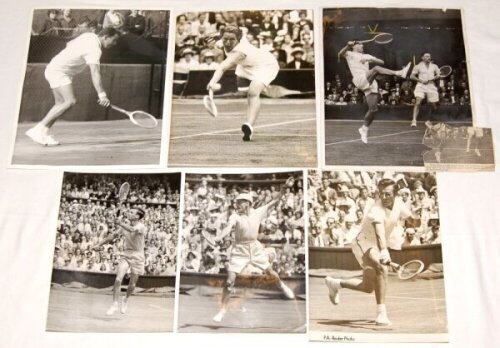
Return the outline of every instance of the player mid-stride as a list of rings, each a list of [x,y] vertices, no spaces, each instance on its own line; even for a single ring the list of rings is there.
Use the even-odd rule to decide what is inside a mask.
[[[286,187],[293,187],[294,179],[290,177],[275,198],[270,202],[256,209],[252,208],[253,199],[251,194],[247,193],[241,193],[236,197],[237,215],[232,215],[227,225],[220,235],[216,237],[216,241],[220,241],[234,230],[234,243],[230,255],[228,270],[227,279],[223,288],[221,306],[219,312],[212,318],[216,322],[221,322],[227,311],[227,306],[234,289],[236,277],[239,274],[249,265],[259,269],[275,278],[278,286],[287,299],[294,299],[295,296],[293,292],[279,277],[277,273],[273,270],[269,260],[269,256],[264,247],[257,239],[259,228],[261,223],[268,215],[271,208],[278,204],[286,190]]]
[[[352,251],[363,270],[362,279],[340,279],[325,277],[325,283],[328,288],[330,301],[335,305],[339,305],[339,290],[345,288],[368,293],[375,291],[375,297],[377,305],[377,316],[374,324],[386,326],[391,325],[387,315],[385,303],[388,273],[387,265],[391,260],[387,244],[392,230],[402,220],[409,218],[412,214],[400,198],[395,197],[397,190],[397,185],[392,179],[382,179],[378,184],[380,199],[374,203],[362,221],[360,232],[353,242]]]
[[[229,25],[221,31],[222,38],[222,42],[226,56],[226,58],[215,71],[210,81],[207,86],[207,89],[217,90],[219,81],[226,70],[236,67],[235,73],[239,77],[251,80],[247,94],[248,105],[247,108],[247,120],[241,127],[243,134],[243,141],[250,141],[253,133],[253,127],[259,114],[261,105],[260,96],[262,92],[276,77],[279,71],[279,65],[273,54],[266,50],[254,46],[243,36],[243,32],[239,27]]]
[[[398,76],[404,79],[407,75],[411,62],[406,65],[403,69],[397,71],[384,68],[377,65],[383,65],[384,61],[373,56],[364,53],[364,47],[362,42],[356,40],[348,42],[339,52],[338,55],[345,58],[347,62],[353,78],[353,83],[360,91],[364,92],[368,110],[365,115],[363,125],[359,130],[362,142],[367,144],[368,140],[368,133],[369,127],[374,120],[375,114],[378,110],[377,104],[378,102],[378,85],[376,79],[377,75],[383,75]],[[377,64],[372,68],[368,67],[371,64]]]
[[[121,285],[123,279],[130,268],[130,277],[129,284],[127,288],[126,296],[122,300],[120,310],[122,314],[126,313],[128,305],[128,301],[134,290],[139,276],[144,274],[145,259],[144,250],[144,242],[147,231],[146,227],[141,221],[145,215],[145,211],[139,207],[131,210],[127,217],[131,224],[128,224],[122,220],[118,220],[116,224],[119,228],[118,232],[112,234],[94,247],[96,249],[118,237],[121,233],[124,239],[124,251],[118,267],[113,290],[113,303],[106,313],[108,315],[113,315],[119,308],[119,301]]]
[[[59,145],[59,143],[53,136],[49,134],[49,131],[56,121],[76,103],[76,98],[73,91],[72,80],[74,76],[82,72],[88,64],[93,85],[98,95],[98,103],[106,107],[111,104],[102,85],[100,69],[100,60],[102,52],[102,48],[109,48],[116,44],[120,32],[112,28],[105,28],[97,35],[93,33],[84,33],[67,43],[66,47],[50,61],[45,70],[45,77],[49,84],[55,99],[55,104],[38,124],[28,130],[25,134],[37,143],[46,146],[50,146]]]
[[[436,103],[439,101],[439,94],[435,83],[440,77],[440,71],[438,66],[432,63],[431,53],[426,52],[421,53],[421,62],[414,66],[410,79],[417,82],[414,92],[414,95],[416,99],[413,111],[413,116],[411,124],[411,127],[417,127],[417,119],[423,98],[427,98],[427,100],[430,105],[429,120],[431,120],[432,112],[437,109]]]

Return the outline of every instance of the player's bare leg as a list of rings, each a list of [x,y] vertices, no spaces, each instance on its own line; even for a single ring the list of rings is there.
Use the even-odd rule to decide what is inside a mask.
[[[378,110],[377,101],[378,103],[378,94],[372,93],[365,96],[368,107],[368,110],[365,115],[364,119],[364,123],[362,127],[358,129],[361,137],[362,142],[366,144],[368,141],[368,135],[369,127],[373,121],[375,117],[375,115]]]
[[[260,95],[266,86],[262,82],[256,81],[251,81],[248,91],[247,96],[248,105],[247,108],[247,118],[246,122],[242,126],[242,131],[244,134],[243,141],[250,141],[252,136],[253,131],[253,127],[259,115],[260,111],[261,104]]]
[[[285,296],[287,299],[291,300],[295,298],[295,295],[293,291],[282,281],[277,273],[270,267],[264,272],[267,274],[272,276],[276,279],[278,286],[281,291]]]
[[[236,278],[236,273],[234,272],[229,271],[227,277],[226,281],[224,285],[222,293],[221,304],[219,312],[213,317],[213,321],[217,322],[221,322],[223,319],[227,311],[227,306],[231,296],[234,291],[235,282]]]
[[[113,315],[119,308],[119,301],[121,285],[123,279],[128,269],[129,265],[125,262],[121,262],[118,266],[117,273],[114,284],[113,291],[113,303],[106,313],[108,315]]]
[[[417,118],[419,114],[420,110],[420,107],[422,102],[422,98],[416,97],[415,104],[413,110],[413,114],[412,118],[411,127],[417,127]]]
[[[60,117],[73,106],[75,105],[76,101],[73,90],[72,84],[69,84],[52,89],[55,102],[54,106],[50,109],[44,118],[35,126],[27,131],[26,135],[39,144],[51,146],[60,144],[60,143],[48,134],[49,130],[59,117]]]
[[[134,292],[139,275],[135,274],[131,274],[130,277],[129,284],[127,288],[126,296],[122,299],[122,301],[120,310],[122,314],[125,314],[127,310],[128,306],[128,302],[130,297],[133,293]]]
[[[375,270],[372,268],[365,268],[363,271],[362,279],[353,278],[351,279],[338,279],[330,277],[325,277],[325,283],[329,290],[329,294],[330,300],[334,305],[338,305],[340,301],[339,291],[341,288],[345,288],[357,291],[368,293],[372,293],[375,288]]]
[[[405,79],[408,73],[409,69],[411,65],[410,61],[403,69],[399,70],[393,70],[389,69],[379,66],[375,66],[367,72],[367,79],[370,84],[371,84],[376,77],[377,75],[381,75],[398,76],[404,79]]]

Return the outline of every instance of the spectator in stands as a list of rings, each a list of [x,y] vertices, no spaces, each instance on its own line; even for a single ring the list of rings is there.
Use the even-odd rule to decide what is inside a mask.
[[[42,27],[39,33],[39,35],[48,36],[52,36],[56,37],[59,36],[59,30],[57,29],[61,28],[61,24],[58,18],[59,11],[55,9],[50,9],[47,13],[47,18],[44,22]]]
[[[303,60],[304,52],[303,48],[298,47],[294,48],[291,52],[292,57],[293,55],[293,60],[285,66],[287,67],[285,68],[298,70],[303,69],[309,69],[313,68],[313,66],[307,62]]]
[[[124,17],[121,13],[113,9],[110,9],[105,13],[102,25],[103,28],[109,28],[120,29],[124,26],[125,22]]]
[[[194,58],[195,53],[192,49],[188,48],[182,51],[182,59],[177,63],[175,68],[176,72],[190,73],[189,72],[190,70],[194,70],[198,69],[199,65],[198,60],[197,62]]]
[[[127,16],[125,23],[125,27],[128,32],[132,34],[134,34],[138,36],[142,36],[144,34],[146,26],[146,20],[144,16],[140,14],[138,10],[131,10],[129,16]]]
[[[63,9],[62,11],[62,15],[59,19],[61,26],[62,30],[60,32],[60,36],[65,37],[74,37],[74,30],[77,26],[77,22],[76,21],[72,16],[72,10],[70,9]]]

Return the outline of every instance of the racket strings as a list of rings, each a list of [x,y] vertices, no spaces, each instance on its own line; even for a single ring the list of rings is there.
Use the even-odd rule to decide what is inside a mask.
[[[393,35],[388,33],[383,33],[378,35],[377,35],[374,40],[376,43],[383,44],[390,43],[393,39]]]
[[[119,200],[122,201],[126,199],[129,193],[130,189],[130,184],[128,183],[123,183],[120,188],[118,196],[119,196]]]
[[[423,263],[422,263],[418,261],[411,261],[401,266],[398,272],[401,279],[408,279],[412,278],[418,274],[423,270]]]
[[[134,111],[131,116],[132,118],[139,126],[147,128],[154,128],[157,126],[158,122],[155,117],[151,115],[148,113],[141,111]]]

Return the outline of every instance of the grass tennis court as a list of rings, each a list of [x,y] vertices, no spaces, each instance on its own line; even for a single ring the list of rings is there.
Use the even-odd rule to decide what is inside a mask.
[[[410,121],[375,120],[370,127],[367,145],[361,142],[358,130],[363,122],[359,120],[325,120],[325,165],[348,165],[359,166],[364,165],[383,166],[388,165],[424,167],[423,154],[432,149],[422,144],[425,128],[424,122],[418,122],[418,128],[410,128]],[[467,123],[452,123],[453,126],[469,125]]]
[[[287,300],[283,298],[281,292],[251,289],[237,289],[229,304],[230,308],[221,323],[213,322],[212,318],[219,310],[219,299],[221,292],[221,288],[202,286],[181,286],[179,302],[178,332],[210,332],[215,333],[219,332],[230,333],[242,332],[247,333],[263,333],[267,332],[284,333],[306,333],[306,304],[304,295],[298,297],[294,300]],[[242,305],[247,311],[241,310]]]
[[[447,327],[444,279],[418,279],[403,281],[394,276],[390,276],[386,298],[387,313],[392,323],[391,327],[384,327],[376,326],[374,322],[376,315],[376,304],[374,294],[368,294],[345,289],[340,290],[340,303],[336,307],[331,303],[328,296],[328,290],[324,283],[324,277],[309,277],[309,331],[318,331],[362,333],[404,333],[421,334],[444,333],[448,331]]]
[[[254,134],[251,142],[242,142],[241,124],[246,121],[246,99],[219,99],[215,98],[219,114],[217,118],[212,118],[204,108],[202,100],[173,100],[171,122],[169,154],[169,166],[198,166],[271,167],[313,167],[317,166],[316,127],[316,108],[314,99],[262,99],[261,113],[254,127]]]
[[[160,160],[161,138],[161,119],[156,129],[146,129],[135,126],[127,118],[122,120],[106,121],[92,121],[78,122],[60,121],[56,123],[51,132],[61,144],[53,147],[45,147],[35,143],[25,135],[26,130],[32,127],[35,123],[20,123],[17,128],[17,133],[12,161],[13,165],[157,165]]]
[[[168,294],[134,294],[130,299],[127,313],[122,315],[119,311],[111,316],[107,316],[106,312],[112,303],[112,295],[111,288],[107,291],[97,290],[79,290],[57,289],[51,288],[47,320],[46,331],[69,332],[171,332],[173,328],[174,308],[174,288],[170,288]]]

